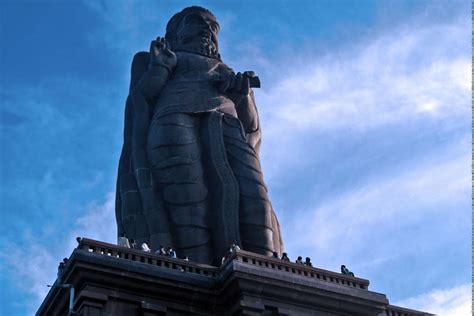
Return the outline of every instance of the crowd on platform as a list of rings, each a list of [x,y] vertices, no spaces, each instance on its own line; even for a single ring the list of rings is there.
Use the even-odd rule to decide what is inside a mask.
[[[143,242],[139,247],[134,240],[135,239],[129,239],[124,235],[122,235],[122,236],[118,238],[118,245],[127,248],[135,249],[145,251],[143,252],[151,253],[152,251],[146,242]],[[155,254],[160,255],[167,256],[171,258],[177,259],[177,255],[175,250],[171,247],[169,247],[165,248],[164,246],[160,245],[158,249],[154,252]],[[184,258],[180,258],[186,261],[189,261],[189,259],[186,255]]]
[[[124,235],[118,238],[118,245],[127,248],[135,249],[150,253],[152,252],[147,243],[145,242],[140,245],[140,247],[135,243],[134,239],[129,239]],[[172,247],[168,247],[160,246],[154,253],[158,255],[168,256],[168,257],[176,259],[178,258],[176,252]],[[239,246],[235,244],[232,244],[229,249],[228,253],[223,257],[221,261],[221,266],[228,260],[233,257],[233,255],[237,250],[241,250]],[[306,257],[304,262],[302,256],[298,256],[295,262],[296,264],[305,265],[303,266],[313,267],[310,257]],[[283,252],[281,257],[279,257],[277,252],[273,252],[272,257],[284,261],[291,262],[286,252]],[[354,277],[354,273],[349,270],[345,265],[341,265],[341,274],[350,276]],[[189,259],[186,255],[184,258],[179,258],[185,261],[189,261]]]

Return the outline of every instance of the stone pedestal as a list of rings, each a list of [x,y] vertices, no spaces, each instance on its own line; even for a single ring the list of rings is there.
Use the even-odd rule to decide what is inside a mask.
[[[64,269],[37,312],[38,316],[80,315],[89,316],[215,315],[315,315],[328,316],[343,315],[380,316],[384,315],[411,316],[431,315],[390,305],[385,295],[368,290],[369,281],[320,269],[308,267],[239,250],[232,254],[228,260],[219,268],[147,253],[87,239],[82,239],[78,246],[73,252]],[[70,289],[58,285],[67,284],[74,288],[73,309],[69,312]]]

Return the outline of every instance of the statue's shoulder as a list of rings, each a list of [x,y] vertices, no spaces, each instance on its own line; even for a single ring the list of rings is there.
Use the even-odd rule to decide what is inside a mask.
[[[130,90],[133,88],[143,74],[148,68],[148,67],[150,56],[149,52],[142,51],[135,54],[132,61],[131,69],[131,73]]]
[[[132,65],[136,64],[147,63],[148,63],[150,57],[150,53],[145,51],[141,51],[141,52],[136,53],[133,58]]]
[[[230,72],[234,72],[234,70],[229,66],[225,63],[221,61],[220,60],[219,67],[226,71]]]

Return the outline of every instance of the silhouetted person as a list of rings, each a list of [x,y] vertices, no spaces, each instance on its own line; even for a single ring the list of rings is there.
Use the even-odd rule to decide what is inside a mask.
[[[286,252],[285,251],[282,255],[281,260],[288,261],[289,263],[290,260]]]
[[[183,260],[188,262],[189,260],[188,256],[185,256]]]
[[[242,249],[237,245],[234,243],[231,245],[231,252],[233,252],[237,250],[238,250]]]
[[[64,271],[65,264],[64,262],[60,262],[58,268],[57,276],[58,278],[61,276],[63,269]]]
[[[348,270],[345,265],[341,265],[341,273],[344,275],[348,275],[354,277],[354,273]]]
[[[295,263],[300,264],[304,264],[302,260],[302,257],[300,256],[298,256],[296,261],[295,262]]]
[[[155,254],[162,255],[167,255],[165,248],[161,245],[160,245],[158,250],[156,250]]]
[[[130,248],[135,249],[137,249],[137,245],[134,240],[135,239],[130,239]]]
[[[155,252],[155,254],[160,255],[167,255],[167,253],[165,249],[161,244],[158,249]]]
[[[233,243],[229,248],[228,252],[222,257],[221,261],[221,265],[223,265],[228,259],[232,257],[233,254],[238,250],[240,250],[240,247],[237,245]]]
[[[126,234],[122,234],[118,239],[118,245],[123,247],[130,248],[130,244],[128,238],[124,235]]]
[[[278,260],[278,253],[277,252],[273,252],[272,258],[273,256],[273,258],[277,258]]]
[[[177,257],[175,250],[171,247],[168,247],[168,252],[167,250],[169,257],[176,259]]]
[[[312,267],[311,259],[308,257],[306,257],[304,264],[307,266]]]
[[[150,253],[148,252],[151,252],[151,249],[149,248],[147,243],[145,241],[143,244],[142,242],[141,249],[142,251]]]

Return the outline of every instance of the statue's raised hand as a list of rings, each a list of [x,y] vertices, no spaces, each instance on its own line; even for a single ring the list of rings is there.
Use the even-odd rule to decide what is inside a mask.
[[[166,41],[165,38],[157,37],[157,39],[152,41],[150,45],[150,66],[161,66],[167,69],[171,75],[173,70],[177,63],[177,57],[175,53],[170,50]]]

